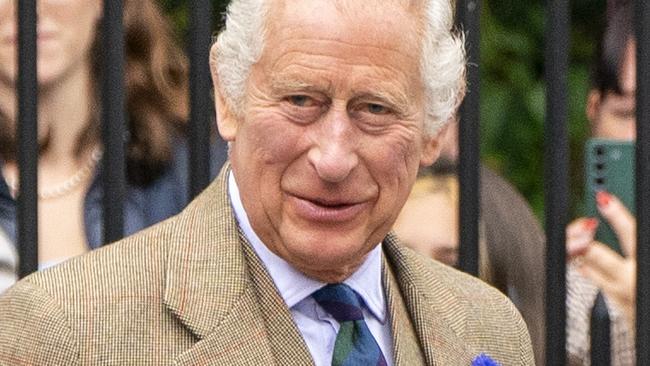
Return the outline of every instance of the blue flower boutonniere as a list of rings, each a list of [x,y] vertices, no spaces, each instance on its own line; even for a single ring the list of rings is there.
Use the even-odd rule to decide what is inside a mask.
[[[487,355],[483,353],[481,353],[472,361],[471,366],[500,366],[499,363],[498,363]]]

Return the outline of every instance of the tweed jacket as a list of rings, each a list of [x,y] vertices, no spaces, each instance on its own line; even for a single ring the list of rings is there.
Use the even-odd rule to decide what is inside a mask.
[[[0,365],[314,365],[309,352],[287,308],[261,263],[247,245],[233,215],[226,189],[227,165],[218,178],[179,215],[116,243],[71,260],[54,268],[33,274],[17,284],[0,297]],[[503,365],[534,365],[526,325],[513,305],[498,291],[469,276],[418,255],[400,245],[390,233],[382,244],[385,256],[383,274],[394,341],[395,365],[470,365],[477,355],[485,353]]]

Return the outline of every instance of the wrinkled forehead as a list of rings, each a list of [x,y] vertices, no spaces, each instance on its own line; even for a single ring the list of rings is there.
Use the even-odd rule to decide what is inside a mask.
[[[423,8],[425,1],[405,0],[273,0],[267,20],[267,43],[275,41],[281,43],[284,39],[300,37],[300,33],[309,34],[315,31],[323,37],[349,44],[366,44],[375,42],[378,47],[392,48],[399,52],[410,54],[415,54],[420,52],[423,23]],[[391,32],[395,32],[393,36],[389,36]]]

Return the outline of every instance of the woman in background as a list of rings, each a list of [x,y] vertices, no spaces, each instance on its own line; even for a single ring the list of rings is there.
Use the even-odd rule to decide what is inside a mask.
[[[521,313],[528,327],[537,364],[544,364],[544,305],[543,296],[545,280],[544,261],[545,239],[540,225],[523,197],[505,180],[489,169],[482,167],[480,171],[481,177],[481,220],[479,224],[479,277],[509,296]],[[404,244],[421,253],[451,266],[458,265],[458,208],[459,186],[455,164],[443,158],[432,167],[422,170],[394,226],[394,231]],[[452,131],[442,140],[456,146]]]
[[[46,267],[100,246],[102,242],[102,183],[99,177],[103,148],[100,137],[100,121],[101,99],[99,87],[102,71],[102,48],[100,33],[103,5],[102,0],[38,0],[38,143],[39,267]],[[154,0],[124,0],[126,106],[128,123],[127,148],[127,195],[125,201],[125,233],[130,234],[179,212],[187,200],[187,153],[184,139],[188,114],[187,62],[160,10]],[[16,101],[17,57],[16,0],[0,0],[0,159],[1,163],[0,188],[0,224],[14,244],[16,240],[16,198],[19,188],[16,149]]]
[[[623,249],[624,257],[594,239],[597,227],[602,224],[595,218],[584,217],[576,219],[567,227],[567,255],[572,261],[569,266],[567,293],[567,321],[568,351],[573,365],[590,364],[590,341],[589,334],[591,310],[598,292],[603,291],[611,320],[611,353],[612,365],[633,365],[635,361],[634,342],[636,283],[636,219],[618,198],[607,192],[601,191],[596,194],[597,210],[614,230]],[[599,42],[597,57],[592,73],[592,86],[587,100],[586,113],[591,125],[591,137],[615,140],[634,141],[636,137],[636,45],[634,37],[633,3],[628,0],[609,0],[606,27]]]

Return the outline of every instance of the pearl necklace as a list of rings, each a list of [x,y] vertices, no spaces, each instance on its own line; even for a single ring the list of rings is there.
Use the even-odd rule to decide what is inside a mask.
[[[38,194],[38,198],[42,200],[47,200],[62,197],[67,195],[73,191],[83,182],[88,179],[95,169],[98,163],[101,159],[103,155],[103,151],[99,148],[95,148],[92,152],[89,160],[77,171],[63,182],[53,187],[47,189],[39,190]],[[19,190],[18,184],[15,181],[7,179],[6,183],[9,188],[10,192],[13,197],[17,197]]]

